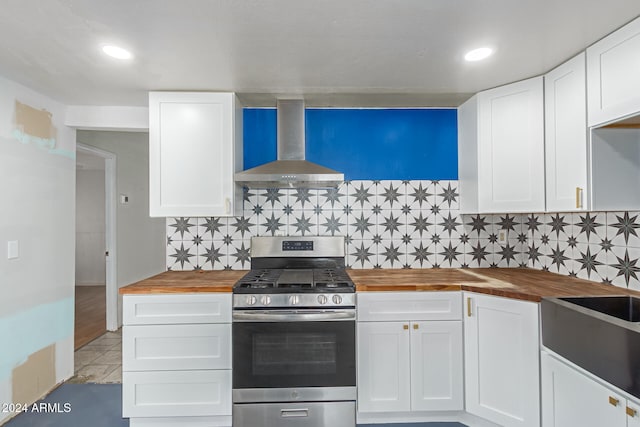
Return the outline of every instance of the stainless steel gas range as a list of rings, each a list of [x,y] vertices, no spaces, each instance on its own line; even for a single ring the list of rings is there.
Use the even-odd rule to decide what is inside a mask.
[[[253,237],[251,244],[251,270],[233,287],[233,427],[355,427],[356,375],[355,348],[355,287],[345,270],[345,242],[343,237]]]

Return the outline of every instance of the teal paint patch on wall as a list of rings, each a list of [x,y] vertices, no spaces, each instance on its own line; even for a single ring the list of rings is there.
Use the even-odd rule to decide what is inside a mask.
[[[30,355],[50,345],[67,338],[73,334],[74,322],[74,298],[68,298],[50,303],[35,306],[10,316],[0,318],[0,380],[10,378],[13,369],[26,361]]]
[[[52,138],[42,138],[33,136],[16,129],[12,133],[13,138],[23,144],[32,144],[41,149],[47,150],[51,154],[57,155],[75,160],[76,158],[76,152],[56,147],[56,140]]]

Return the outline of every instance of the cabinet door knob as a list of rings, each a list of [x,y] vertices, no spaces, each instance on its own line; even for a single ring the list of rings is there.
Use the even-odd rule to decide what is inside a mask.
[[[614,397],[610,396],[609,399],[609,403],[614,406],[618,406],[619,402],[619,400]]]
[[[419,329],[419,325],[417,324],[413,324],[413,329],[415,330]]]
[[[404,324],[403,327],[404,330],[408,330],[409,329],[409,325],[408,324]]]
[[[637,411],[634,409],[627,406],[626,409],[626,414],[631,417],[635,417],[637,415]]]

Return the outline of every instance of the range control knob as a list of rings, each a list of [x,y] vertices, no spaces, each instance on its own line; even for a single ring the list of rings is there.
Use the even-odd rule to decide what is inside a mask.
[[[246,304],[250,306],[255,305],[257,301],[257,299],[255,295],[250,295],[246,297]]]
[[[342,297],[339,295],[334,295],[332,298],[333,303],[337,305],[342,303]]]
[[[328,301],[328,297],[325,295],[319,295],[317,298],[318,303],[322,305],[326,304]]]
[[[263,295],[261,299],[261,304],[265,306],[270,305],[271,301],[271,297],[267,295]]]
[[[300,297],[297,295],[292,295],[289,297],[289,301],[290,305],[295,305],[299,304],[300,300]]]

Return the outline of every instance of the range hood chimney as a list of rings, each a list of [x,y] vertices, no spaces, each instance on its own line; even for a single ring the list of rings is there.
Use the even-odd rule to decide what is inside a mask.
[[[305,160],[305,108],[303,100],[277,100],[277,160],[251,169],[240,172],[235,174],[235,181],[249,188],[323,188],[336,187],[344,181],[344,174]]]

